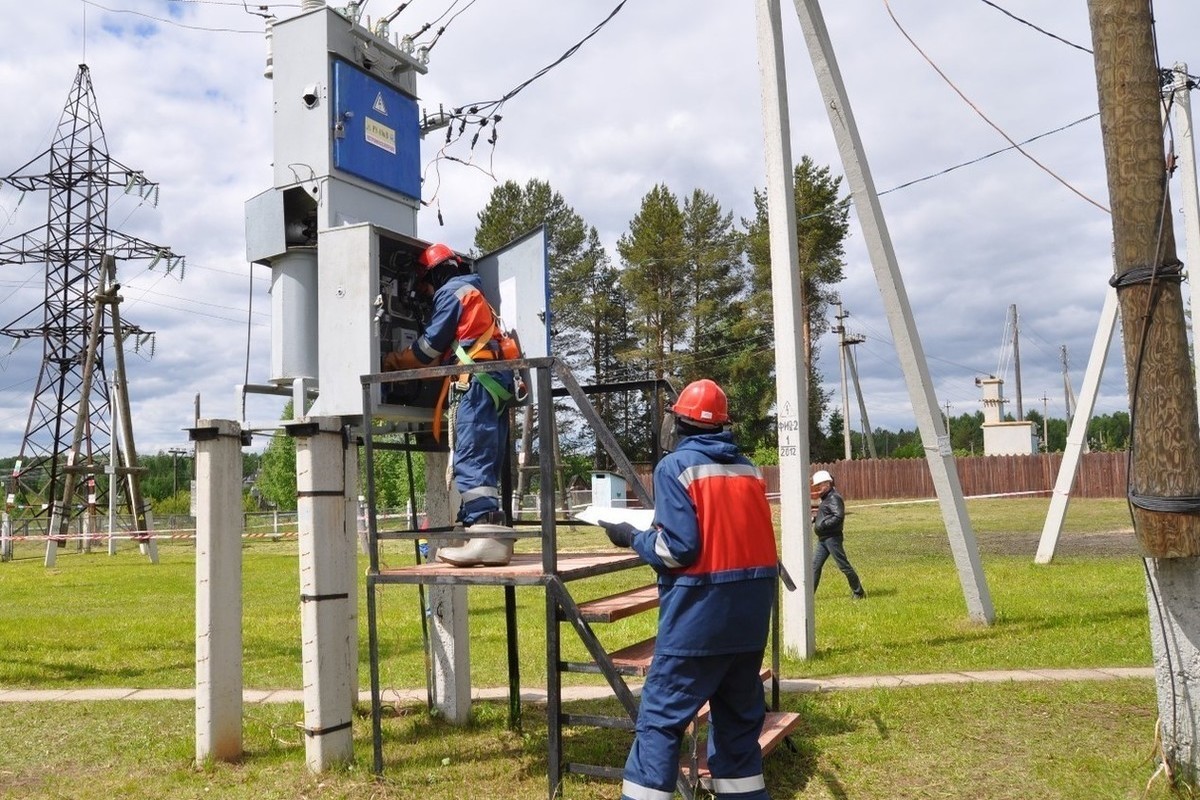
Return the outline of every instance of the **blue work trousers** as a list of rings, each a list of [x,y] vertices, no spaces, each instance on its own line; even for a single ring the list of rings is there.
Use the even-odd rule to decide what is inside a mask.
[[[474,377],[470,382],[467,390],[457,402],[454,433],[453,472],[456,487],[462,499],[457,519],[467,526],[489,513],[501,509],[498,486],[508,441],[509,419],[506,403],[499,410],[485,386]],[[488,373],[508,391],[512,392],[512,377],[510,373]]]
[[[760,670],[764,651],[696,657],[656,655],[642,690],[635,740],[623,771],[622,800],[672,800],[680,767],[681,741],[688,725],[705,702],[709,702],[708,764],[716,798],[744,800],[769,800],[762,774],[762,757],[759,741],[766,710]]]
[[[827,559],[832,556],[840,571],[845,575],[852,593],[856,596],[862,596],[864,592],[858,575],[849,561],[844,549],[843,534],[825,537],[819,537],[816,543],[812,567],[813,575],[813,589],[815,593],[819,583],[823,567]]]

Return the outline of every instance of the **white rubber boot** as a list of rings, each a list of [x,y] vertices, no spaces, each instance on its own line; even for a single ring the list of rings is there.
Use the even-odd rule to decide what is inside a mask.
[[[435,557],[440,561],[459,567],[488,566],[507,566],[510,562],[513,554],[514,538],[475,537],[460,547],[440,548]],[[470,527],[470,532],[477,532],[482,527],[511,532],[510,528],[490,525]]]

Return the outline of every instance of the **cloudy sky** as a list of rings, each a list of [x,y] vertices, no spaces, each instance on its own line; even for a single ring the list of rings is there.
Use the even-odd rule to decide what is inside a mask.
[[[940,403],[956,415],[981,409],[975,379],[1001,370],[1011,398],[1014,375],[1004,338],[1010,305],[1019,307],[1024,408],[1064,415],[1060,347],[1067,346],[1071,379],[1078,393],[1111,269],[1108,201],[1099,130],[1086,3],[1025,0],[838,0],[823,9],[877,186],[881,191],[936,175],[881,198]],[[244,201],[271,186],[271,105],[260,6],[233,0],[47,0],[8,9],[0,30],[0,95],[6,111],[0,134],[0,175],[8,175],[49,146],[80,62],[89,66],[111,155],[161,184],[158,207],[115,193],[109,218],[116,228],[187,255],[183,278],[135,260],[121,264],[123,318],[157,332],[154,351],[128,354],[137,439],[143,453],[185,444],[197,394],[203,416],[236,418],[234,385],[267,379],[270,342],[268,273],[244,262]],[[738,218],[752,214],[752,190],[766,185],[754,2],[748,0],[628,0],[607,26],[570,58],[506,103],[496,147],[455,153],[473,164],[431,163],[442,138],[432,136],[421,159],[428,166],[419,235],[467,249],[480,210],[497,180],[548,180],[613,249],[650,187],[665,182],[679,197],[704,188]],[[412,0],[392,24],[392,32],[413,33],[440,16],[444,29],[418,87],[423,108],[431,110],[498,98],[552,62],[608,16],[620,0]],[[851,332],[866,336],[856,355],[871,423],[892,428],[915,425],[857,218],[852,215],[845,282],[840,288]],[[793,153],[843,172],[793,6],[783,3]],[[42,355],[38,340],[0,349],[0,456],[18,452]],[[1200,71],[1200,5],[1192,0],[1161,0],[1154,4],[1160,61]],[[40,302],[44,266],[0,266],[0,325],[7,325]],[[0,188],[0,240],[45,223],[46,198]],[[1126,408],[1120,341],[1108,363],[1097,413]],[[1058,178],[1011,150],[941,174],[1009,146],[996,127],[1018,142],[1063,128],[1025,147]],[[836,339],[822,338],[822,371],[839,404]],[[1178,177],[1172,183],[1179,254],[1186,263]],[[372,19],[397,9],[398,0],[367,0],[364,13]],[[264,399],[250,416],[275,418],[281,403]],[[269,6],[280,19],[299,13],[299,2]],[[970,100],[970,105],[937,74],[930,61]]]

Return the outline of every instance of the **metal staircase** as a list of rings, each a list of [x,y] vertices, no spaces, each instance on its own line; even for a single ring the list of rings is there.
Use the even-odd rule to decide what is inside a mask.
[[[508,566],[461,568],[434,562],[396,568],[380,566],[380,545],[382,541],[452,535],[448,529],[415,530],[415,523],[398,530],[381,530],[375,504],[374,459],[378,444],[370,424],[363,424],[363,445],[367,479],[366,487],[369,569],[366,577],[372,708],[373,772],[383,773],[382,730],[377,594],[386,585],[487,585],[504,587],[508,653],[510,727],[520,725],[520,690],[517,644],[515,589],[519,587],[540,587],[545,593],[546,643],[547,786],[549,799],[560,795],[564,773],[620,779],[622,766],[585,764],[568,761],[563,751],[563,727],[584,725],[633,731],[639,705],[625,678],[645,676],[653,656],[653,639],[610,652],[592,627],[658,608],[657,586],[650,585],[578,604],[569,586],[585,579],[646,566],[635,552],[615,549],[600,553],[558,553],[554,491],[541,491],[538,532],[540,553],[515,555]],[[532,370],[538,429],[540,487],[554,487],[553,433],[554,427],[553,397],[558,393],[569,394],[642,504],[649,507],[652,502],[622,450],[567,367],[552,356],[511,362],[515,368]],[[562,708],[562,675],[566,672],[602,673],[625,714],[618,717],[569,713]],[[799,724],[799,715],[779,712],[778,660],[779,650],[777,602],[772,640],[772,667],[762,673],[772,684],[770,709],[761,742],[765,754],[776,747]],[[701,740],[708,713],[703,710],[695,722],[691,751],[684,757],[677,783],[679,793],[689,800],[708,775]],[[388,381],[412,381],[495,368],[494,362],[473,366],[437,367],[387,374]],[[563,625],[569,626],[587,650],[590,662],[566,662],[562,656]],[[363,420],[373,420],[373,384],[384,382],[382,375],[363,376]],[[551,381],[556,379],[562,388],[554,391]],[[504,504],[510,504],[510,486]]]

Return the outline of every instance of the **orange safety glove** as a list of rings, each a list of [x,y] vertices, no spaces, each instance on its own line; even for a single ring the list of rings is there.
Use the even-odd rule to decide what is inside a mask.
[[[385,371],[397,371],[420,368],[428,365],[421,363],[417,358],[411,347],[401,351],[393,351],[386,354],[383,360],[383,367]]]

